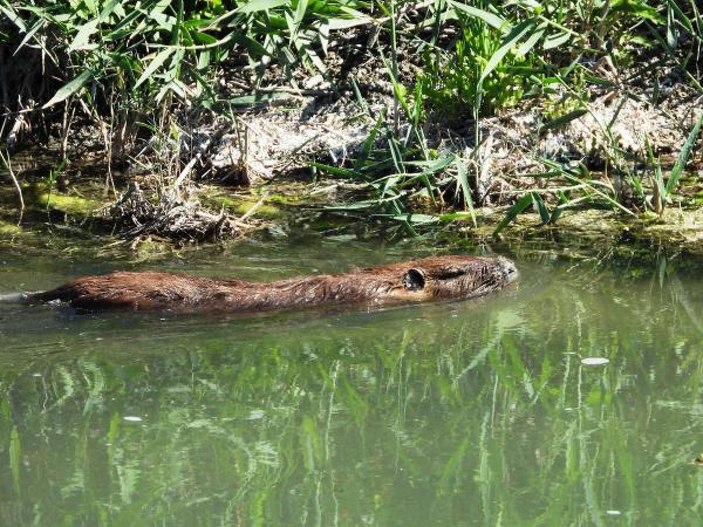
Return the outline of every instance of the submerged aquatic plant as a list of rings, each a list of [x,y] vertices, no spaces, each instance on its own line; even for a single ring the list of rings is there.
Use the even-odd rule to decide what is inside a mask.
[[[664,259],[644,268],[616,264],[611,270],[584,261],[560,265],[545,256],[528,276],[531,286],[499,302],[382,312],[374,315],[287,316],[245,321],[204,318],[182,321],[123,317],[71,319],[81,331],[65,332],[63,320],[38,328],[36,319],[20,323],[25,330],[6,335],[0,382],[0,433],[5,439],[0,464],[4,474],[0,488],[13,504],[2,511],[9,524],[20,525],[51,517],[55,523],[88,525],[145,524],[194,525],[206,517],[213,523],[289,524],[312,517],[318,524],[456,524],[458,519],[515,525],[582,523],[624,510],[659,523],[696,523],[703,492],[690,461],[701,450],[697,418],[703,378],[697,278],[682,281]],[[589,356],[609,359],[609,364],[588,365]],[[12,314],[4,322],[18,323]]]

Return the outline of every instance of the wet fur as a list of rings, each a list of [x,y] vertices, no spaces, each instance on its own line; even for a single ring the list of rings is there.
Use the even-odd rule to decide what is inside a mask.
[[[27,294],[21,299],[28,303],[60,301],[78,309],[94,311],[118,308],[136,310],[169,310],[183,312],[214,311],[229,312],[251,312],[325,305],[360,304],[381,304],[470,298],[484,295],[500,289],[515,279],[517,274],[514,264],[507,259],[465,256],[439,256],[424,259],[359,270],[343,274],[302,277],[266,283],[258,283],[232,279],[216,279],[161,272],[115,272],[110,274],[78,278],[51,291]]]

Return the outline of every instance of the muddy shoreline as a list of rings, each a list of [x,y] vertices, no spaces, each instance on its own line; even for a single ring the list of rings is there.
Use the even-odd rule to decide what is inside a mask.
[[[244,217],[247,226],[237,236],[215,241],[205,241],[189,238],[175,239],[160,235],[121,236],[100,215],[111,202],[81,193],[70,197],[57,193],[47,203],[41,199],[34,204],[30,202],[18,225],[19,212],[5,202],[0,209],[0,245],[31,251],[49,247],[59,247],[66,253],[87,244],[106,255],[115,254],[135,261],[167,258],[204,247],[235,243],[243,239],[294,239],[299,236],[355,240],[383,240],[392,243],[412,243],[423,249],[435,246],[439,251],[484,248],[504,248],[525,254],[550,252],[557,257],[582,260],[606,260],[620,257],[648,260],[659,254],[703,258],[703,209],[668,208],[661,216],[652,213],[642,214],[635,218],[616,211],[589,209],[566,211],[555,225],[543,225],[539,213],[531,212],[520,214],[513,223],[496,236],[493,232],[506,213],[507,206],[475,208],[476,225],[468,215],[462,220],[428,226],[419,238],[407,239],[395,223],[380,219],[375,221],[358,214],[342,214],[326,211],[326,205],[340,189],[335,181],[321,181],[314,185],[303,184],[259,187],[241,190],[234,194],[228,193],[228,205],[233,217]],[[224,191],[215,185],[199,189],[201,195],[217,196]]]
[[[214,113],[202,112],[171,153],[157,152],[154,144],[114,159],[108,157],[99,133],[86,122],[68,137],[68,157],[62,160],[55,141],[14,153],[10,170],[0,170],[0,240],[10,244],[35,243],[38,236],[97,237],[105,246],[122,246],[134,251],[165,252],[250,237],[284,237],[302,233],[396,239],[407,235],[388,214],[381,214],[368,197],[374,182],[326,173],[315,166],[348,167],[360,155],[381,115],[389,123],[395,120],[400,131],[409,125],[398,113],[390,80],[367,64],[360,64],[356,74],[367,73],[364,106],[359,104],[348,84],[334,87],[323,79],[309,78],[305,89],[278,90],[276,99],[251,107],[229,122]],[[703,140],[698,137],[679,183],[655,213],[658,196],[649,154],[655,155],[665,182],[688,135],[702,111],[701,96],[689,85],[675,81],[654,95],[656,78],[625,84],[626,72],[605,69],[602,73],[612,84],[589,88],[588,110],[561,123],[546,119],[564,109],[563,93],[556,93],[479,120],[478,131],[470,119],[447,121],[437,116],[427,121],[426,136],[438,156],[448,154],[471,165],[471,191],[476,201],[471,208],[457,200],[451,182],[436,196],[414,187],[406,200],[419,237],[449,244],[534,244],[565,254],[571,246],[594,257],[628,247],[703,255],[703,185]],[[537,212],[537,201],[522,211],[495,237],[496,229],[516,203],[531,193],[540,196],[546,210]],[[545,159],[573,170],[590,171],[578,183],[549,176]],[[566,206],[546,222],[544,212],[554,213],[566,194],[574,190],[587,194],[582,206]],[[639,195],[634,196],[630,175],[639,177]],[[592,197],[603,187],[612,203]],[[673,70],[662,69],[659,76],[674,78]],[[163,165],[163,159],[170,155],[172,165]]]

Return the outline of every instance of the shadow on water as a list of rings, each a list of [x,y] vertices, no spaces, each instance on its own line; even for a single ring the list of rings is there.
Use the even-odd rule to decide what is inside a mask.
[[[48,308],[1,308],[0,318],[0,524],[167,525],[436,525],[695,524],[701,515],[703,473],[690,462],[703,448],[699,428],[703,371],[702,282],[694,273],[680,272],[673,267],[594,266],[545,258],[519,261],[521,280],[515,287],[479,301],[329,313],[312,311],[241,318],[122,313],[81,316]],[[591,365],[583,359],[607,359],[607,364]],[[244,266],[243,259],[226,266]]]

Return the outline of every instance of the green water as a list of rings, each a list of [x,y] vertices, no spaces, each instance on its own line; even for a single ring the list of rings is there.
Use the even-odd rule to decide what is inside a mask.
[[[81,315],[48,307],[0,306],[0,525],[123,526],[318,525],[322,526],[605,525],[696,525],[703,512],[703,469],[691,463],[703,450],[703,280],[684,268],[685,259],[659,260],[637,270],[629,265],[562,262],[548,256],[517,260],[522,275],[518,286],[481,301],[338,313],[303,312],[244,318],[123,314]],[[201,274],[229,274],[264,279],[397,260],[414,255],[410,248],[384,249],[360,245],[323,243],[310,247],[251,244],[226,254],[196,253],[184,259],[142,265],[72,256],[2,254],[0,282],[3,291],[49,287],[75,275],[121,267],[189,270]],[[608,358],[606,365],[585,365],[583,358]]]

